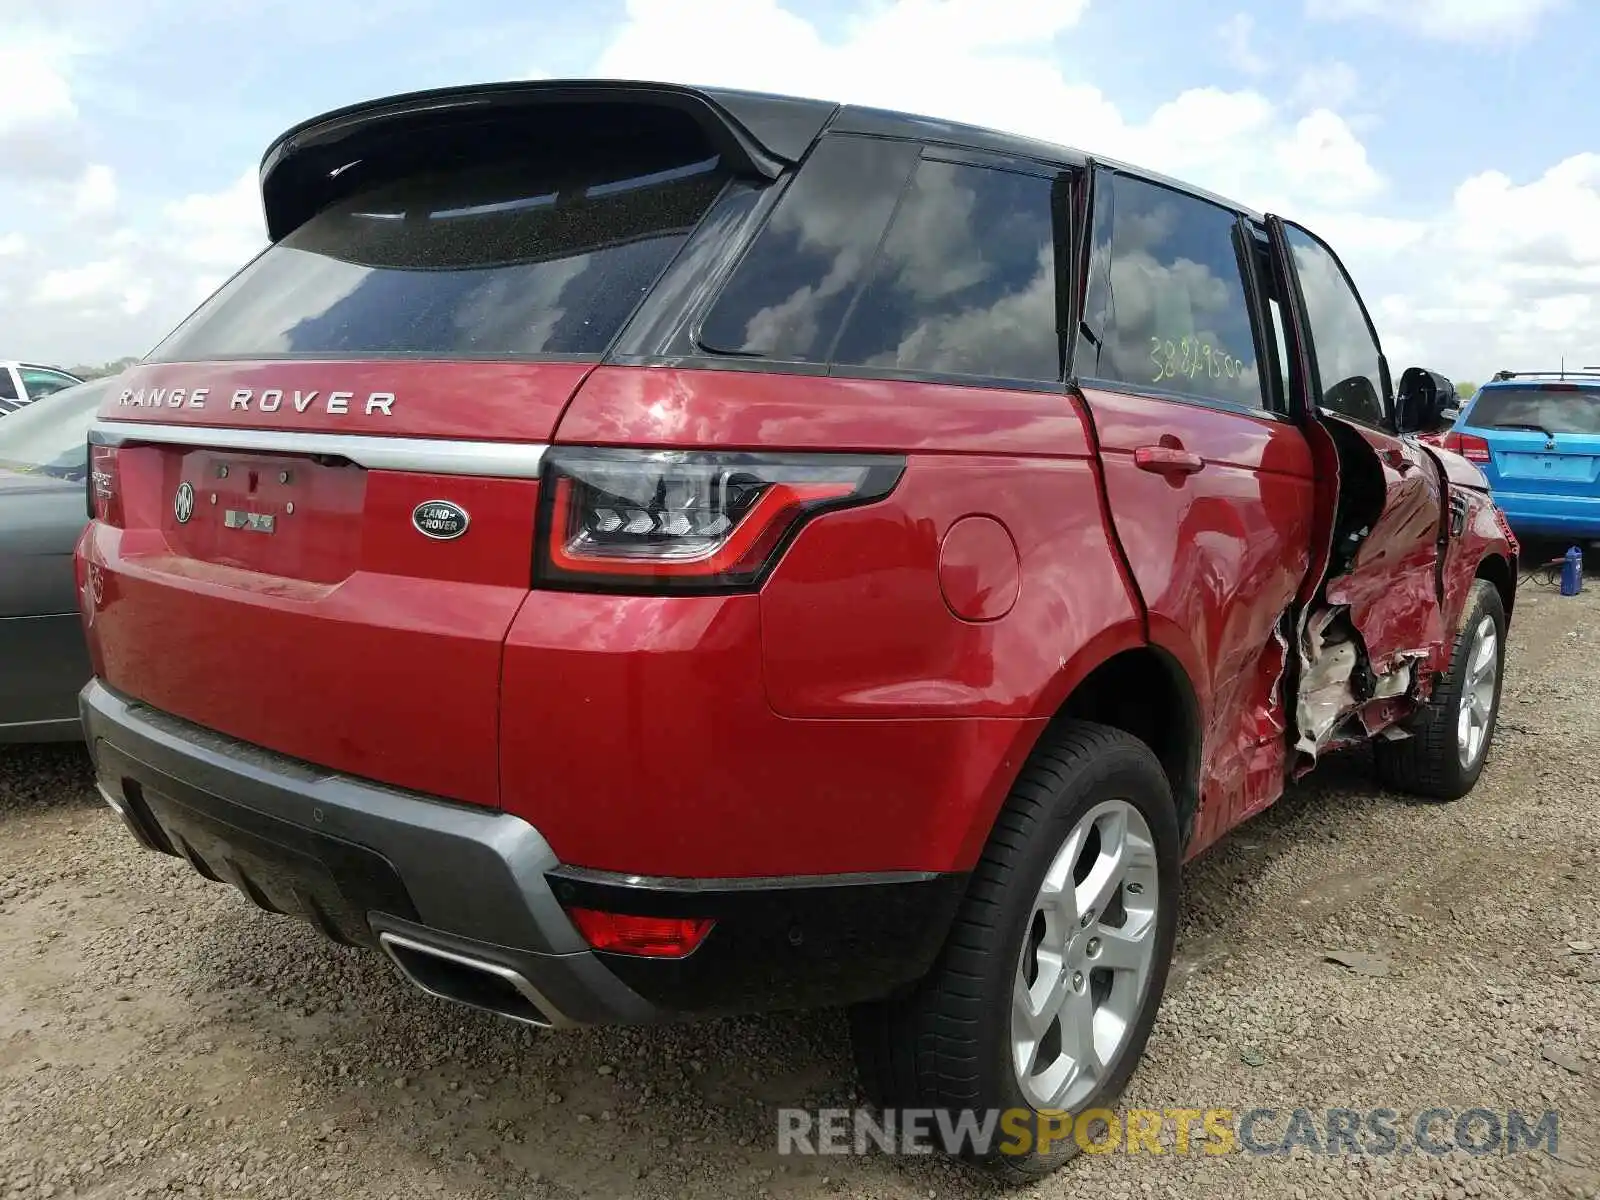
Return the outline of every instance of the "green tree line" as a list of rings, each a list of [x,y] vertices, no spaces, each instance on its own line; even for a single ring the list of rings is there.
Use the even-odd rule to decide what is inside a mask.
[[[118,374],[140,361],[139,356],[129,356],[95,365],[81,365],[65,368],[71,374],[83,380],[95,379]]]

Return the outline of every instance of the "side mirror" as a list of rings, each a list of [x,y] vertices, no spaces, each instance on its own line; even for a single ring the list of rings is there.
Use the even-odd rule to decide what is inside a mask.
[[[1448,405],[1453,407],[1457,402],[1456,392],[1452,383],[1441,374],[1421,367],[1408,368],[1402,375],[1396,397],[1396,428],[1400,434],[1415,434],[1431,432],[1437,428]]]

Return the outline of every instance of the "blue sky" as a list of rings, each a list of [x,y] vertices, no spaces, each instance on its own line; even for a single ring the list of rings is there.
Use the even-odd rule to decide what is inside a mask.
[[[9,319],[1,354],[75,363],[144,352],[262,242],[253,173],[263,147],[282,129],[319,111],[372,96],[450,83],[546,75],[621,75],[728,84],[900,107],[1010,128],[1152,166],[1310,225],[1341,250],[1368,299],[1396,368],[1420,362],[1467,379],[1500,367],[1600,360],[1600,110],[1588,48],[1600,50],[1600,6],[1581,0],[610,0],[555,4],[546,0],[390,0],[381,6],[340,0],[6,0],[0,22],[0,144],[9,185],[0,193],[0,300]]]

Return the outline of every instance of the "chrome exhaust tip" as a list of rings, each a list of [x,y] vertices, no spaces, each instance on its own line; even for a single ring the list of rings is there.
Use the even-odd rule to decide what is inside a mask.
[[[506,966],[439,947],[408,936],[382,930],[378,936],[379,945],[411,984],[426,994],[541,1028],[553,1028],[560,1020],[555,1010],[520,972]]]

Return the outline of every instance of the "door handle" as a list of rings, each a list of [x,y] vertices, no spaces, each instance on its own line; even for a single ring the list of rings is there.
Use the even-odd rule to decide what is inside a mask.
[[[1136,448],[1134,455],[1135,466],[1142,470],[1170,477],[1194,475],[1205,468],[1205,460],[1200,456],[1182,448],[1163,445],[1148,445]]]

